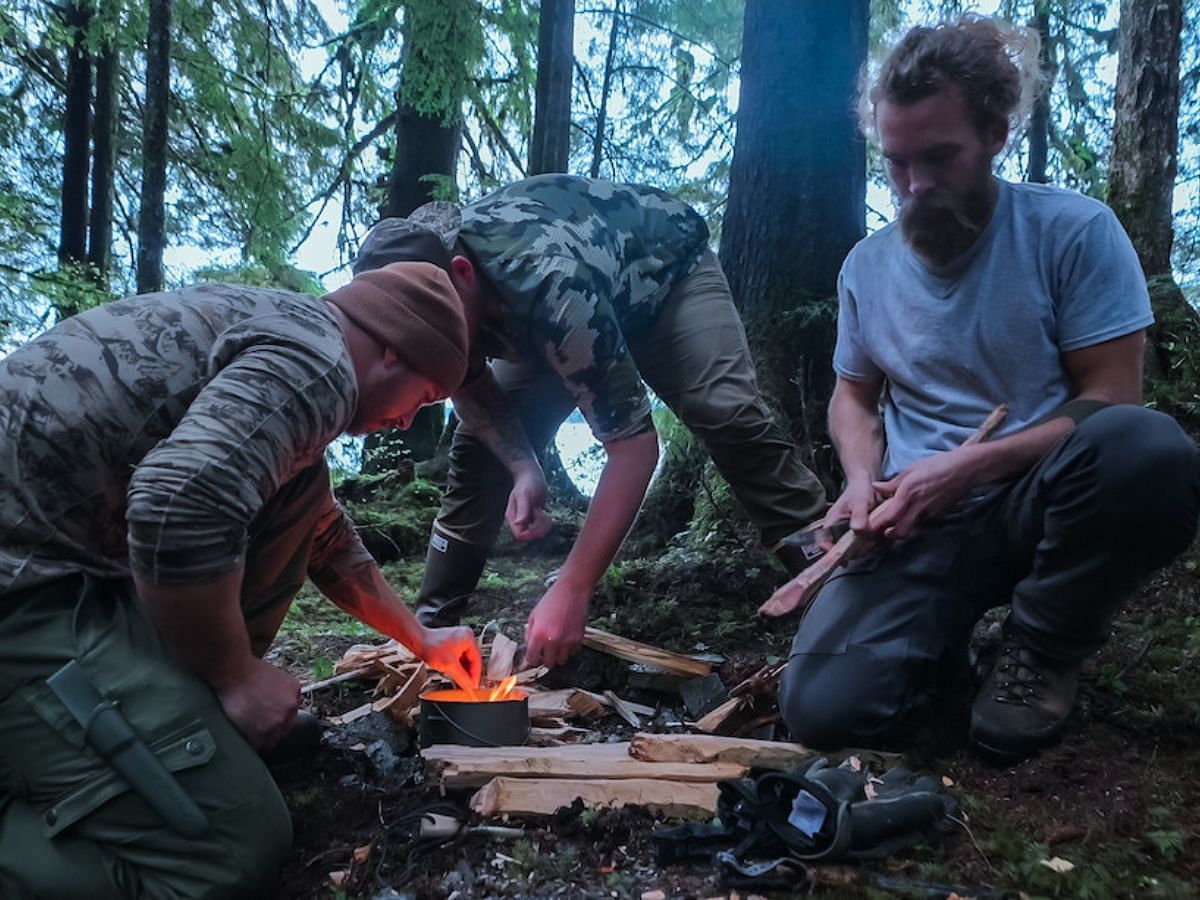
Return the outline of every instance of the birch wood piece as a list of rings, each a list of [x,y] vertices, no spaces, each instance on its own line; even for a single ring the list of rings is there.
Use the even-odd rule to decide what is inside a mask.
[[[820,559],[775,591],[772,595],[759,609],[760,614],[775,617],[783,616],[795,610],[804,611],[834,571],[862,547],[863,541],[854,531],[848,531]],[[969,446],[988,440],[1006,417],[1008,409],[1007,404],[1001,404],[990,413],[978,430],[965,440],[963,446]],[[886,498],[870,512],[869,523],[875,527],[893,505],[893,498]]]
[[[812,752],[799,744],[711,735],[638,733],[630,742],[629,753],[636,758],[649,762],[709,763],[726,762],[751,767],[786,770],[812,758]]]
[[[503,634],[498,632],[492,641],[486,670],[486,677],[493,683],[502,681],[513,673],[515,658],[518,648],[517,643]]]
[[[613,808],[633,805],[642,806],[669,817],[706,819],[715,815],[718,795],[716,783],[690,783],[644,778],[577,780],[546,778],[517,778],[497,777],[488,782],[471,798],[471,810],[485,817],[500,815],[551,815],[562,806],[569,806],[578,798],[589,808]]]
[[[669,651],[647,644],[587,626],[583,640],[583,646],[632,662],[643,664],[649,667],[673,674],[700,678],[712,671],[712,663]]]
[[[646,762],[630,756],[630,742],[552,747],[469,747],[454,745],[434,745],[421,751],[428,775],[446,788],[479,787],[496,777],[624,780],[634,778],[703,783],[743,777],[748,773],[747,767],[734,762],[693,763],[689,762]]]

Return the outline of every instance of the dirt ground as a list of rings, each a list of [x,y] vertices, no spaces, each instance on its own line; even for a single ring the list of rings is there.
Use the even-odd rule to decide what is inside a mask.
[[[1200,795],[1195,768],[1200,759],[1200,639],[1196,607],[1200,581],[1195,547],[1129,601],[1106,648],[1086,667],[1078,708],[1063,741],[1017,768],[991,768],[972,754],[966,742],[967,715],[976,684],[956,685],[914,739],[909,764],[948,778],[965,814],[962,830],[933,845],[920,845],[884,863],[798,872],[782,885],[723,883],[710,861],[656,866],[651,833],[660,823],[642,809],[596,812],[564,809],[551,819],[509,823],[522,829],[517,837],[471,832],[449,841],[418,840],[415,824],[425,810],[465,814],[466,795],[441,797],[423,782],[415,735],[378,715],[327,733],[317,757],[276,771],[295,822],[295,844],[274,898],[639,897],[656,890],[666,897],[780,897],[808,893],[828,897],[1200,897]],[[726,659],[719,671],[727,686],[786,652],[793,623],[765,623],[751,614],[781,575],[760,556],[735,552],[715,555],[673,551],[611,570],[595,601],[594,624],[677,650],[718,652]],[[491,564],[472,612],[472,623],[520,636],[524,615],[539,595],[540,578],[560,556],[503,555]],[[310,679],[362,635],[333,627],[284,641],[277,659]],[[661,708],[648,730],[672,730],[681,717],[679,698],[630,688],[624,663],[570,673],[575,683],[598,677],[624,697]],[[320,692],[311,701],[315,712],[332,715],[362,703],[364,687],[351,685]],[[625,740],[633,730],[609,716],[605,736]],[[329,872],[351,871],[341,888],[332,887]],[[354,850],[369,845],[370,857],[351,868]],[[411,565],[390,575],[401,582],[413,579]],[[993,636],[983,627],[979,639],[985,656]]]

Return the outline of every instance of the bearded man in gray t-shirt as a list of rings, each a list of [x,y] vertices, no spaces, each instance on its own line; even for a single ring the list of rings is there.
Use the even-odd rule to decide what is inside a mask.
[[[1081,662],[1104,643],[1112,613],[1139,581],[1186,548],[1195,532],[1200,500],[1200,455],[1171,418],[1140,406],[1144,333],[1154,319],[1136,254],[1110,209],[1093,199],[1045,185],[1005,183],[992,168],[1029,93],[1037,57],[1035,36],[991,20],[968,16],[956,22],[912,29],[891,52],[862,99],[900,205],[900,220],[861,241],[846,259],[839,281],[839,320],[830,426],[847,482],[825,523],[845,522],[874,547],[832,579],[814,600],[796,635],[780,698],[793,738],[817,748],[901,743],[913,709],[961,671],[972,626],[989,607],[1011,604],[998,660],[973,705],[970,738],[983,753],[1011,762],[1056,739],[1073,706]],[[994,407],[1008,403],[1008,415],[990,442],[961,446]],[[888,509],[869,515],[887,497]]]

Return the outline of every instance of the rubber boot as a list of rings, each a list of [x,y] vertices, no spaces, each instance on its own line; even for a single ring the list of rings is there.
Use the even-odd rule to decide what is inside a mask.
[[[486,553],[479,547],[444,536],[435,529],[431,535],[415,617],[426,627],[442,627],[456,625],[465,609],[470,595],[476,588],[486,562]]]

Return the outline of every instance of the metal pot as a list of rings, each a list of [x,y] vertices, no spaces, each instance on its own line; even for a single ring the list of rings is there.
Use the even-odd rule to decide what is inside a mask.
[[[515,690],[506,700],[476,701],[462,690],[440,690],[420,694],[419,742],[424,748],[433,744],[454,744],[483,747],[522,745],[528,742],[530,735],[530,725],[527,695]]]

